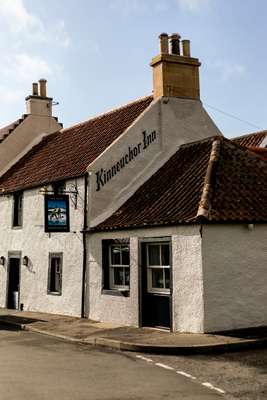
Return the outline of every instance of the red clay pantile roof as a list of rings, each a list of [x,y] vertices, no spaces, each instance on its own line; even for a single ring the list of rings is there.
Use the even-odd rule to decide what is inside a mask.
[[[51,182],[84,175],[88,166],[93,161],[117,138],[122,134],[151,103],[153,99],[153,96],[148,96],[106,113],[82,123],[47,136],[8,171],[0,179],[0,192],[6,193],[41,185]]]
[[[90,230],[95,231],[132,228],[149,226],[194,223],[201,220],[208,222],[267,222],[267,163],[262,156],[254,153],[222,137],[216,137],[182,146],[152,177],[139,188],[131,198],[127,201],[109,218]]]
[[[4,127],[0,128],[0,143],[2,143],[6,138],[20,123],[25,120],[25,118],[29,115],[27,114],[23,114],[22,117],[10,124]]]
[[[263,132],[250,133],[252,134],[245,135],[232,139],[234,142],[239,144],[242,146],[250,147],[251,146],[256,147],[260,147],[260,146],[267,135],[267,131],[261,131]]]

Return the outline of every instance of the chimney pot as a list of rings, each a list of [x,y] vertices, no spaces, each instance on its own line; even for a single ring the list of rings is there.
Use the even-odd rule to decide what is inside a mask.
[[[171,53],[176,55],[180,55],[180,38],[181,36],[177,33],[175,33],[170,36],[171,49]]]
[[[172,97],[194,99],[199,100],[200,96],[199,79],[199,68],[201,64],[197,58],[191,58],[190,53],[190,44],[189,40],[183,40],[181,49],[180,46],[180,36],[177,32],[168,37],[166,33],[162,33],[159,37],[160,41],[160,49],[161,53],[153,58],[150,64],[153,69],[153,95],[155,99],[161,97]],[[172,51],[169,54],[169,43]],[[182,50],[183,48],[183,57],[182,54]]]
[[[168,54],[169,52],[168,33],[167,35],[167,33],[163,33],[159,35],[160,43],[160,54]]]
[[[183,54],[184,57],[191,57],[190,46],[190,40],[182,40]]]
[[[40,79],[39,82],[40,92],[40,96],[43,97],[47,97],[46,90],[46,85],[47,81],[44,79]]]
[[[32,83],[32,95],[34,96],[38,96],[38,83],[34,83],[36,82]]]

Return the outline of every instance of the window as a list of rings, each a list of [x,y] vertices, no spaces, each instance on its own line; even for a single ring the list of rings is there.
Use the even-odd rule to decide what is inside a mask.
[[[52,189],[54,193],[54,195],[64,194],[65,192],[65,188],[66,186],[65,181],[59,181],[52,183]]]
[[[130,285],[130,260],[129,239],[115,239],[113,240],[102,240],[102,251],[103,273],[103,294],[107,289],[108,293],[106,294],[112,294],[111,292],[118,295],[122,294],[127,296],[129,291]]]
[[[50,253],[49,255],[49,259],[48,280],[48,293],[50,294],[61,295],[62,291],[62,268],[63,254],[61,253]]]
[[[21,227],[22,225],[22,218],[23,200],[23,192],[15,192],[13,196],[13,215],[12,226],[15,227]]]
[[[129,265],[130,267],[129,252],[129,245],[119,244],[109,245],[110,267],[110,289],[129,289],[130,274],[130,270]]]
[[[148,292],[155,293],[166,293],[166,294],[170,292],[170,243],[149,243],[146,248],[147,254],[146,253],[147,261],[147,278]]]

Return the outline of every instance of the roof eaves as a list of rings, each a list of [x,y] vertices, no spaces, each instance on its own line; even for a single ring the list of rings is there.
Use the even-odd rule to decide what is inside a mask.
[[[75,174],[68,176],[58,177],[55,179],[45,180],[47,181],[42,180],[33,184],[25,184],[20,186],[16,186],[16,189],[12,189],[4,190],[6,189],[0,187],[0,196],[3,195],[8,195],[16,192],[19,191],[29,190],[42,186],[50,185],[52,183],[59,182],[64,180],[65,181],[76,178],[83,177],[88,172],[84,171],[83,173]]]
[[[108,226],[101,226],[101,224],[91,228],[89,228],[83,231],[84,232],[89,233],[106,232],[123,230],[142,229],[158,227],[171,226],[181,225],[188,224],[193,225],[191,224],[196,224],[196,220],[190,219],[191,220],[171,221],[162,221],[153,223],[131,224],[120,225]]]

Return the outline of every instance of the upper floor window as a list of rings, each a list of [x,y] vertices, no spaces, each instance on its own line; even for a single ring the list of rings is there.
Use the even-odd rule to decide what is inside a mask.
[[[58,181],[53,183],[52,184],[52,189],[54,193],[54,195],[57,195],[64,194],[66,186],[65,181]]]
[[[22,219],[23,201],[23,192],[17,192],[13,194],[13,209],[12,226],[15,227],[21,227],[22,225]]]

